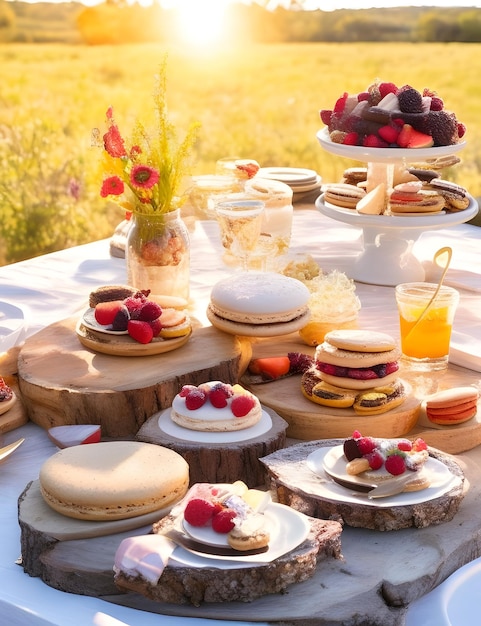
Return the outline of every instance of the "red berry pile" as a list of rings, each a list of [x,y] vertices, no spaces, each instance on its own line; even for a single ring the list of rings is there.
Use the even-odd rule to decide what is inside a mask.
[[[427,450],[427,445],[423,439],[418,438],[412,442],[408,439],[388,440],[382,440],[367,436],[362,436],[360,432],[355,430],[351,438],[344,441],[344,453],[348,461],[363,457],[367,459],[371,470],[377,470],[383,468],[393,476],[402,475],[407,469],[416,470],[416,463],[411,461],[416,453]]]
[[[184,519],[193,526],[198,527],[202,527],[210,524],[215,532],[226,534],[230,532],[234,527],[234,520],[237,514],[236,511],[228,507],[223,506],[221,502],[213,502],[205,498],[199,498],[189,500],[184,510]]]
[[[383,378],[388,375],[397,371],[400,368],[398,362],[392,362],[364,368],[351,368],[329,364],[320,361],[316,361],[316,365],[320,372],[334,376],[362,380],[373,380]]]
[[[158,336],[163,326],[161,321],[162,309],[158,303],[148,299],[149,291],[138,291],[134,295],[129,297],[122,301],[118,300],[98,303],[95,308],[94,315],[96,320],[100,325],[105,326],[110,330],[117,331],[127,331],[130,336],[140,343],[147,344],[151,342],[154,337]]]
[[[219,382],[212,385],[204,384],[198,386],[190,385],[184,385],[179,393],[180,397],[185,398],[185,405],[187,409],[195,411],[208,403],[215,409],[221,409],[227,407],[230,402],[230,408],[234,416],[240,418],[245,416],[255,407],[256,403],[255,398],[238,385],[234,386],[226,383]]]
[[[458,121],[455,114],[445,109],[443,99],[434,91],[428,88],[419,91],[409,85],[398,86],[391,82],[375,81],[365,91],[352,95],[345,92],[338,98],[332,109],[321,109],[320,114],[321,119],[328,129],[331,141],[341,144],[374,148],[420,148],[452,145],[458,143],[465,134],[466,128],[464,124]]]

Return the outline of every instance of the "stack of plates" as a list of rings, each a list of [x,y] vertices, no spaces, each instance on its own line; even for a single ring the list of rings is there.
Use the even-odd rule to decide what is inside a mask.
[[[260,177],[280,181],[290,186],[294,194],[303,194],[320,189],[322,181],[321,177],[313,170],[301,168],[277,167],[268,167],[264,168],[260,168],[257,174]]]

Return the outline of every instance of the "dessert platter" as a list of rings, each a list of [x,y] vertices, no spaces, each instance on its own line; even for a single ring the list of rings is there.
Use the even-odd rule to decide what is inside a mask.
[[[444,228],[467,222],[478,213],[478,205],[474,198],[459,186],[439,178],[437,170],[453,166],[461,160],[455,155],[465,147],[465,127],[452,112],[446,110],[443,101],[436,92],[426,88],[421,92],[408,85],[400,86],[377,80],[360,94],[343,94],[331,109],[322,109],[320,115],[326,126],[316,134],[321,147],[330,153],[367,164],[367,178],[363,182],[337,185],[339,192],[354,197],[334,203],[330,202],[325,186],[315,205],[319,211],[330,218],[362,228],[364,249],[353,265],[350,276],[360,282],[390,286],[403,282],[424,281],[425,273],[421,264],[412,253],[412,245],[423,231]],[[406,196],[394,207],[392,191],[412,191],[404,185],[413,182],[419,183],[423,195],[409,208]],[[431,187],[432,179],[439,179],[433,186],[448,192],[443,195],[452,199],[451,191],[462,193],[462,204],[453,207],[449,201],[443,202]]]
[[[175,450],[189,462],[191,483],[244,481],[250,488],[264,483],[264,469],[258,458],[285,446],[287,423],[271,409],[262,407],[256,396],[237,384],[233,386],[217,381],[212,381],[196,387],[192,385],[185,387],[175,396],[171,407],[156,413],[143,424],[136,436],[136,440],[153,443]],[[207,398],[190,408],[186,408],[189,393],[197,396],[204,388]],[[247,398],[253,403],[239,412],[235,407],[236,402]],[[226,401],[216,399],[219,390],[227,393]]]

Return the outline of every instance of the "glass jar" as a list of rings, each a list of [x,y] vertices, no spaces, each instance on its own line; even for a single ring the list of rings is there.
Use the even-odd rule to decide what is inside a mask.
[[[131,219],[132,223],[127,236],[126,249],[127,280],[129,285],[140,290],[150,290],[150,298],[161,300],[163,295],[184,300],[186,307],[189,299],[190,285],[190,241],[187,228],[180,215],[181,210],[177,209],[163,214],[142,214],[134,211]]]

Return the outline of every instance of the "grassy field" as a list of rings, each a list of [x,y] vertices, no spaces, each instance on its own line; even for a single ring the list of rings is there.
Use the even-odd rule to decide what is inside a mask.
[[[107,106],[113,105],[117,123],[127,134],[138,117],[145,119],[150,111],[154,75],[164,53],[168,51],[168,100],[172,117],[181,131],[194,119],[202,124],[193,174],[213,172],[217,158],[233,155],[254,158],[263,166],[291,166],[312,168],[319,172],[325,181],[338,180],[350,162],[323,152],[314,136],[322,125],[317,111],[322,108],[329,108],[343,91],[354,92],[362,90],[377,77],[400,84],[408,83],[417,88],[429,87],[438,91],[445,103],[467,127],[467,145],[462,154],[463,163],[450,171],[448,177],[467,187],[474,196],[481,196],[481,91],[478,84],[481,71],[481,44],[311,44],[253,45],[239,49],[225,49],[202,53],[184,48],[168,48],[152,44],[92,47],[60,45],[7,44],[0,47],[0,62],[2,69],[2,92],[0,96],[0,141],[2,127],[21,129],[23,136],[40,130],[46,135],[41,156],[46,165],[61,167],[62,161],[75,158],[81,167],[84,199],[89,210],[104,213],[104,203],[98,196],[98,152],[90,146],[91,129],[103,126]],[[30,174],[26,159],[18,164],[27,179]],[[119,215],[106,215],[109,229]]]

